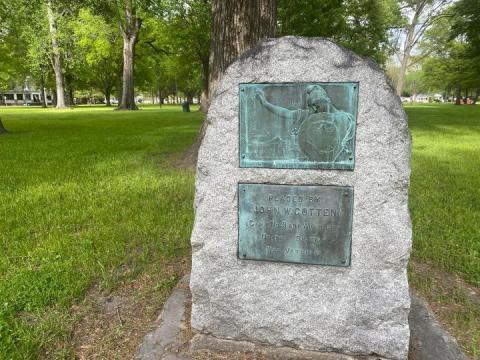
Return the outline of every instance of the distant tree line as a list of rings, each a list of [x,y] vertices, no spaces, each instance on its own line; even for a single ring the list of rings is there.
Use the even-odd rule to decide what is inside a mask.
[[[149,93],[161,102],[169,95],[183,94],[190,102],[195,97],[201,98],[205,110],[225,67],[262,38],[287,35],[317,36],[331,39],[363,56],[372,58],[385,68],[389,66],[399,94],[411,90],[412,73],[416,79],[415,85],[420,88],[478,92],[479,66],[479,4],[477,0],[461,0],[452,5],[448,0],[261,0],[257,1],[237,0],[87,0],[83,1],[51,0],[22,0],[15,2],[0,0],[0,103],[3,99],[2,93],[16,84],[22,86],[28,80],[42,90],[46,88],[52,90],[56,106],[60,108],[72,105],[74,97],[102,94],[108,107],[113,96],[119,99],[118,109],[136,109],[135,92]],[[42,92],[42,104],[46,106],[45,96]],[[398,60],[390,61],[395,53]]]
[[[434,1],[416,0],[412,4],[422,4],[415,26],[410,25],[412,37],[409,43],[404,36],[403,55],[409,54],[400,58],[400,67],[390,66],[389,71],[396,84],[398,95],[409,96],[418,93],[430,93],[435,92],[442,94],[444,98],[454,97],[458,105],[462,98],[469,97],[475,102],[480,95],[480,2],[476,0],[460,0],[456,2],[440,0]]]

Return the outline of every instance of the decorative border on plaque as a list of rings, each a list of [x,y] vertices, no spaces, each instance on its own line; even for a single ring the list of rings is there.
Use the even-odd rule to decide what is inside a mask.
[[[245,168],[254,167],[273,168],[324,169],[340,169],[353,170],[355,163],[355,140],[359,83],[355,82],[341,82],[337,83],[249,83],[239,84],[240,98],[239,126],[240,130],[239,157],[240,167]]]
[[[238,183],[238,258],[245,260],[259,260],[348,267],[351,262],[351,252],[354,188],[346,186],[307,185],[283,185]]]

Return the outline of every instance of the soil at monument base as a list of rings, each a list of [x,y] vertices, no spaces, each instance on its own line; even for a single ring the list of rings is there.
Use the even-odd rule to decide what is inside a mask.
[[[93,286],[88,292],[83,301],[72,308],[72,312],[78,320],[74,326],[72,339],[75,354],[77,359],[133,359],[145,335],[154,328],[154,323],[161,311],[164,302],[170,294],[171,290],[182,276],[189,272],[190,261],[187,256],[172,262],[153,265],[152,269],[133,279],[124,281],[121,285],[109,292],[102,291],[98,285]],[[129,269],[123,269],[128,279]]]
[[[409,265],[410,281],[410,286],[419,292],[427,302],[429,307],[443,327],[449,331],[455,338],[465,354],[474,360],[480,359],[480,354],[476,353],[480,347],[480,324],[479,320],[480,312],[480,289],[464,281],[460,276],[448,273],[437,268],[431,264],[411,260]]]

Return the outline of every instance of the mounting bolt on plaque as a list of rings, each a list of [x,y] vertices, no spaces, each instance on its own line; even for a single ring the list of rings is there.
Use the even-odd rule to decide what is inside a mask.
[[[327,83],[304,82],[300,83],[240,83],[239,123],[240,139],[240,168],[326,169],[354,170],[354,159],[355,145],[358,95],[355,89],[358,83],[346,82],[335,82]]]
[[[243,259],[334,266],[348,266],[351,253],[351,231],[353,215],[353,188],[342,186],[294,185],[239,183],[238,212],[238,256]],[[301,199],[311,199],[312,204],[304,207],[296,203]]]

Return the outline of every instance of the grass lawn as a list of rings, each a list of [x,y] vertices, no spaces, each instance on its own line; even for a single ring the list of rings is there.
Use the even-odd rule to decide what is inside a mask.
[[[480,359],[480,293],[478,289],[480,282],[480,106],[458,106],[447,104],[440,105],[407,106],[406,110],[413,139],[412,171],[410,193],[410,207],[413,225],[413,261],[430,266],[410,266],[410,283],[428,299],[437,316],[447,325],[471,356],[476,359]]]
[[[104,289],[112,289],[128,277],[134,277],[156,264],[183,256],[189,252],[189,237],[193,220],[192,202],[194,190],[193,173],[171,167],[172,156],[177,156],[193,142],[201,120],[199,112],[182,113],[179,106],[161,109],[150,107],[137,112],[118,112],[103,108],[80,108],[62,111],[31,108],[1,108],[0,115],[9,134],[0,136],[0,359],[72,358],[72,348],[68,345],[70,330],[69,308],[84,296],[85,292],[95,281]],[[170,276],[160,281],[155,288],[166,293],[173,284]]]
[[[194,189],[193,173],[173,167],[171,159],[177,157],[193,142],[202,117],[199,113],[183,114],[178,107],[146,108],[137,112],[117,112],[101,107],[85,108],[61,111],[26,108],[0,108],[0,114],[10,134],[0,136],[0,313],[0,359],[72,358],[75,351],[72,341],[72,330],[79,321],[72,309],[80,304],[93,287],[108,294],[136,279],[143,279],[153,298],[164,299],[180,274],[164,265],[185,259],[189,252],[189,237],[193,219],[192,205]],[[410,278],[411,284],[427,298],[439,317],[459,339],[462,346],[476,359],[480,350],[480,306],[467,290],[480,286],[480,132],[480,106],[427,105],[407,107],[413,139],[412,173],[410,195],[414,240]],[[111,342],[118,348],[124,347],[112,337]],[[453,281],[441,281],[446,276]]]
[[[431,262],[447,271],[461,274],[464,279],[476,286],[480,287],[480,106],[435,105],[406,107],[413,139],[413,150],[410,205],[414,229],[413,256],[418,260]]]

